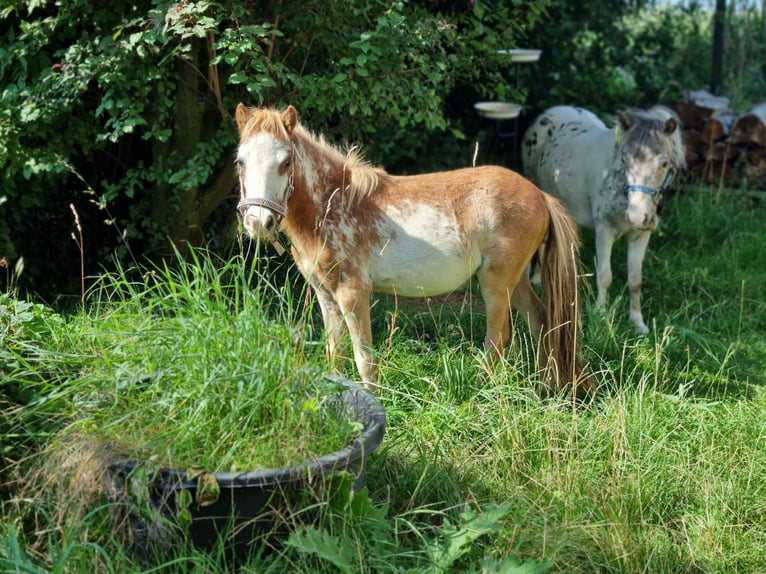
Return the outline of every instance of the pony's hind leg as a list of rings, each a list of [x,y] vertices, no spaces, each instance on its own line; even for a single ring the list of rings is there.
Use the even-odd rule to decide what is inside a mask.
[[[517,281],[511,294],[507,285],[514,285],[512,281],[499,279],[497,274],[487,273],[479,276],[487,317],[487,332],[485,340],[485,352],[500,354],[507,343],[510,335],[510,310],[511,306],[523,317],[535,342],[538,342],[537,358],[539,373],[548,372],[549,364],[548,352],[539,344],[545,328],[545,310],[542,303],[533,288],[525,268],[518,274]],[[541,387],[540,391],[542,395],[547,394],[547,389]]]
[[[537,360],[538,372],[541,377],[541,381],[546,381],[551,371],[551,350],[544,342],[545,328],[545,309],[540,299],[534,290],[528,277],[524,275],[520,280],[513,292],[512,301],[513,307],[525,320],[532,336],[537,344]],[[537,392],[543,397],[550,391],[546,382],[541,382]],[[554,377],[554,381],[558,381],[558,377]]]
[[[512,294],[512,305],[523,317],[526,321],[532,335],[538,339],[544,328],[544,320],[545,312],[541,301],[535,292],[528,277],[523,274]]]
[[[525,319],[530,322],[527,312],[529,310],[533,324],[542,323],[542,313],[540,301],[536,297],[529,281],[526,266],[522,263],[515,265],[509,265],[504,261],[503,264],[492,263],[480,269],[477,275],[486,309],[487,328],[484,344],[485,351],[501,354],[510,337],[510,312],[511,304],[525,313]],[[525,283],[540,308],[535,307],[534,301],[529,300],[526,290],[522,295],[517,295],[518,283]],[[539,333],[539,324],[536,331]]]
[[[496,273],[480,271],[478,275],[482,297],[484,301],[486,310],[486,333],[484,343],[484,351],[489,354],[500,355],[510,337],[510,294],[506,283]]]

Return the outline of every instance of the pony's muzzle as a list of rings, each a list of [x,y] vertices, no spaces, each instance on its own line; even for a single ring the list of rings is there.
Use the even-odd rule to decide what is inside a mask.
[[[243,211],[243,226],[245,230],[251,238],[256,239],[260,238],[269,239],[273,237],[276,231],[277,223],[277,217],[271,210],[262,207],[254,208],[251,207]]]
[[[632,229],[639,230],[651,230],[656,227],[657,213],[656,193],[648,193],[644,189],[654,189],[643,186],[631,186],[638,189],[626,190],[627,194],[627,207],[625,213],[625,221]]]
[[[642,206],[629,205],[625,213],[626,222],[631,228],[639,230],[652,230],[656,225],[656,209],[647,209],[646,207]]]

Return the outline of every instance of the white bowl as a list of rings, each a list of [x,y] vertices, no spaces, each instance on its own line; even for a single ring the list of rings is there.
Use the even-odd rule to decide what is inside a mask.
[[[538,61],[543,50],[537,49],[502,49],[497,51],[500,54],[507,54],[511,56],[511,61],[516,62],[533,62]]]
[[[519,114],[521,110],[521,105],[515,103],[495,101],[487,101],[485,102],[478,102],[474,104],[474,106],[480,116],[492,119],[509,119],[516,118]]]

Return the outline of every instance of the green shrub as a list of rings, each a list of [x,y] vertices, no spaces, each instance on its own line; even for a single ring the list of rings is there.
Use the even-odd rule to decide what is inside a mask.
[[[12,260],[24,255],[27,262],[26,282],[43,297],[79,292],[80,249],[70,238],[74,223],[68,206],[72,203],[82,224],[86,275],[95,276],[114,251],[125,262],[131,254],[173,258],[173,250],[209,244],[224,252],[231,244],[237,181],[231,160],[237,134],[231,115],[239,101],[252,105],[296,105],[313,129],[366,147],[371,161],[393,166],[403,158],[416,157],[427,149],[427,140],[460,137],[459,124],[453,125],[445,110],[445,100],[457,83],[473,83],[487,90],[498,84],[495,48],[538,17],[547,0],[491,10],[454,3],[441,12],[421,3],[377,0],[259,3],[228,0],[165,3],[152,0],[110,2],[108,7],[85,0],[71,0],[64,3],[45,1],[5,5],[0,30],[0,175],[3,216],[0,220],[0,255]]]

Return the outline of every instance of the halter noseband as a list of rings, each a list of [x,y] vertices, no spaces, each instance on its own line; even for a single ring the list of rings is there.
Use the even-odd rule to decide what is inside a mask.
[[[625,184],[624,191],[626,195],[632,191],[640,191],[651,196],[661,193],[668,187],[673,176],[673,171],[671,168],[668,172],[663,182],[658,189],[648,186],[636,184]]]
[[[247,209],[247,208],[251,206],[264,207],[276,213],[281,217],[284,217],[286,210],[286,205],[290,192],[289,187],[285,199],[285,205],[276,202],[265,198],[244,198],[239,201],[237,208],[243,218]]]

